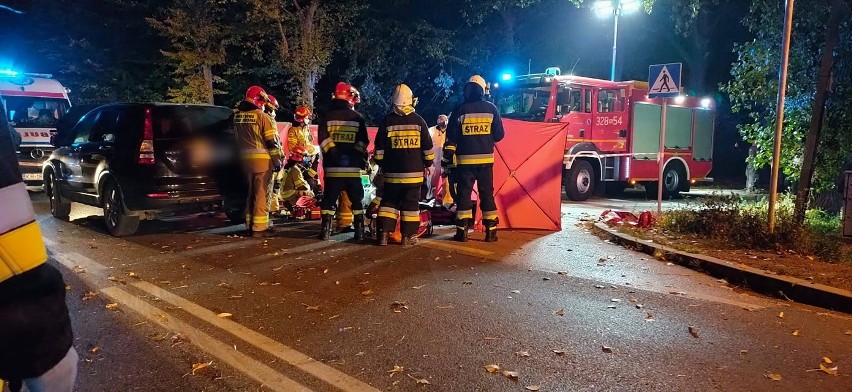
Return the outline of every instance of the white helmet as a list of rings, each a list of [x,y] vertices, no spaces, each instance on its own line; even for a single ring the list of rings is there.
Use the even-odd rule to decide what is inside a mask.
[[[486,82],[484,78],[482,76],[478,75],[474,75],[470,77],[469,82],[475,83],[481,87],[482,87],[483,91],[486,91]]]
[[[392,99],[393,105],[402,107],[411,106],[415,106],[415,99],[412,91],[406,84],[402,83],[397,85],[393,92]]]

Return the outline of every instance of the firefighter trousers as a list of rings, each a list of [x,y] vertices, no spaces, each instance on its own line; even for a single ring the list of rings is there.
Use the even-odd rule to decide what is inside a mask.
[[[497,212],[493,189],[493,165],[489,164],[487,165],[459,166],[455,171],[457,181],[457,220],[461,224],[473,219],[473,204],[471,197],[474,183],[476,183],[478,192],[483,221],[487,227],[492,221],[496,226]]]
[[[255,172],[252,170],[248,170],[247,175],[247,183],[249,187],[247,194],[245,215],[246,219],[246,229],[256,232],[265,231],[269,225],[269,214],[270,198],[272,194],[272,181],[273,171],[271,165],[267,171]]]
[[[335,215],[336,205],[340,197],[342,192],[346,192],[351,203],[351,207],[353,215],[360,215],[364,214],[362,200],[364,196],[364,189],[362,185],[360,175],[357,177],[331,177],[325,176],[324,181],[324,190],[320,204],[321,212],[322,215]]]
[[[421,184],[405,184],[385,183],[378,214],[379,224],[382,230],[388,233],[395,232],[397,219],[401,216],[400,228],[401,234],[405,237],[410,237],[416,234],[420,225],[419,200]]]

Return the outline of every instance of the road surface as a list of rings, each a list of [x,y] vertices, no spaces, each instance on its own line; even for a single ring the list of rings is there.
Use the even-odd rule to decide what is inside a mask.
[[[852,391],[852,317],[758,295],[693,271],[653,259],[598,239],[579,224],[607,208],[654,209],[657,205],[636,194],[620,199],[594,199],[582,204],[563,203],[563,230],[557,233],[527,231],[501,232],[498,244],[481,243],[479,232],[466,245],[449,241],[450,228],[436,230],[436,236],[413,248],[365,246],[347,241],[351,234],[336,235],[329,243],[313,239],[318,227],[315,222],[278,224],[276,238],[252,239],[236,235],[242,227],[225,225],[223,217],[209,216],[144,222],[139,236],[118,239],[106,235],[98,209],[74,204],[70,223],[51,218],[45,197],[33,193],[34,204],[52,260],[66,277],[76,347],[81,355],[78,391],[491,391],[719,391]],[[825,356],[839,369],[836,376],[818,370]],[[500,366],[493,374],[485,369],[488,365]]]

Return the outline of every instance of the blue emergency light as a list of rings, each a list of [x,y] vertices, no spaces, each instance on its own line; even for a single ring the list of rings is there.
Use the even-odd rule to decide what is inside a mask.
[[[511,73],[504,73],[501,75],[501,79],[504,81],[508,81],[512,80],[513,76]]]

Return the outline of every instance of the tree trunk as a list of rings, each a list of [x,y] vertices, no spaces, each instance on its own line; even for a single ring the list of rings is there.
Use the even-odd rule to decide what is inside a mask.
[[[214,95],[213,80],[212,67],[208,64],[202,65],[202,70],[205,82],[205,88],[206,102],[211,105],[214,104]]]
[[[823,125],[825,106],[830,87],[832,70],[834,62],[834,52],[839,36],[839,25],[846,10],[842,0],[832,0],[829,19],[826,29],[825,40],[818,77],[818,85],[814,99],[811,122],[805,145],[802,165],[795,203],[794,216],[795,222],[799,224],[803,223],[811,187],[817,148],[819,144],[820,133]]]
[[[306,55],[314,41],[316,13],[322,0],[312,0],[305,9],[302,28],[301,46],[300,50],[303,51],[302,60],[306,63],[303,68],[305,73],[302,77],[302,88],[300,100],[310,107],[314,107],[314,92],[318,77],[319,71],[314,59]]]

